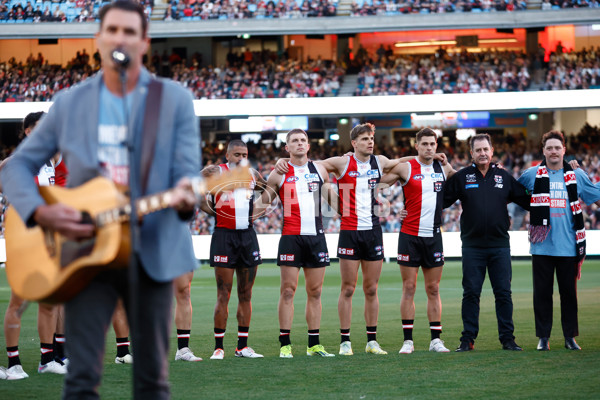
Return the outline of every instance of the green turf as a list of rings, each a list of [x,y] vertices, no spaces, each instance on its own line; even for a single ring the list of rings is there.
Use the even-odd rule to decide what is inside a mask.
[[[306,328],[304,317],[305,294],[302,277],[296,297],[296,310],[291,339],[294,345],[294,359],[279,359],[277,308],[279,284],[279,269],[271,263],[260,267],[253,294],[253,314],[249,343],[256,351],[265,355],[264,359],[237,359],[232,355],[236,344],[236,295],[232,294],[228,331],[225,338],[226,358],[222,361],[209,361],[213,349],[212,316],[216,292],[212,270],[204,264],[197,272],[192,285],[193,322],[191,349],[205,361],[197,363],[170,362],[170,378],[174,399],[197,399],[201,398],[312,399],[452,398],[467,399],[496,398],[583,399],[598,398],[600,363],[600,260],[588,260],[579,287],[580,344],[584,350],[580,352],[569,352],[562,347],[557,288],[555,291],[555,321],[550,353],[537,353],[532,306],[531,270],[529,261],[514,262],[513,275],[514,316],[517,342],[526,350],[521,353],[502,351],[498,340],[493,297],[489,283],[485,283],[481,306],[481,328],[475,351],[463,354],[436,354],[428,352],[429,336],[423,285],[420,278],[416,299],[415,354],[399,356],[402,340],[400,311],[401,277],[396,264],[385,264],[380,283],[380,308],[378,340],[389,356],[377,356],[363,353],[366,338],[362,307],[364,302],[359,283],[354,301],[352,337],[355,356],[324,359],[305,356]],[[24,314],[20,345],[21,358],[31,378],[21,381],[0,381],[0,399],[59,398],[63,379],[58,376],[38,375],[35,369],[39,360],[39,346],[36,329],[36,307],[32,307]],[[461,271],[459,262],[449,262],[445,267],[441,285],[444,333],[442,337],[450,349],[457,347],[462,326],[460,317]],[[323,293],[323,315],[320,340],[328,351],[337,353],[339,342],[337,303],[339,288],[339,265],[335,263],[328,268]],[[113,332],[109,332],[104,379],[99,393],[106,399],[126,399],[131,397],[130,366],[114,364],[115,349]],[[3,270],[0,274],[0,309],[5,310],[10,295]],[[176,346],[174,327],[171,360]],[[7,360],[0,355],[0,366]],[[2,332],[0,343],[5,344]]]

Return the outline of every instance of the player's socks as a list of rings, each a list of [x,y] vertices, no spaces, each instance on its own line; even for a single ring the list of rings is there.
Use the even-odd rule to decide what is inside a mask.
[[[225,332],[225,329],[215,328],[214,329],[215,346],[215,350],[218,349],[223,349],[223,344]]]
[[[53,347],[51,343],[40,343],[41,357],[40,365],[44,365],[54,360],[54,356]]]
[[[18,346],[13,346],[9,347],[6,347],[7,351],[8,361],[8,368],[10,368],[15,365],[20,365],[21,363],[20,359],[19,354]]]
[[[308,346],[309,348],[314,346],[320,344],[319,329],[314,329],[312,330],[308,330]]]
[[[291,344],[290,335],[290,330],[288,329],[280,329],[279,340],[282,348],[283,347]]]
[[[368,342],[372,341],[376,341],[377,327],[378,326],[367,326],[366,328],[367,336],[367,340]]]
[[[125,356],[130,353],[129,346],[130,346],[130,342],[128,338],[129,337],[124,337],[120,338],[116,338],[117,352],[117,357],[121,358]]]
[[[54,355],[56,359],[60,360],[62,362],[63,359],[65,359],[65,336],[62,334],[58,334],[54,333],[53,345]]]
[[[178,349],[181,349],[187,347],[189,348],[189,342],[191,330],[189,330],[177,329],[177,335]]]
[[[431,340],[438,339],[439,339],[442,332],[442,326],[440,321],[436,321],[434,322],[430,322],[430,324]]]
[[[238,335],[237,350],[241,350],[248,346],[247,345],[248,337],[249,327],[238,326]]]
[[[413,332],[414,320],[402,320],[402,325],[404,336],[404,340],[413,340]]]
[[[340,329],[341,339],[340,343],[347,342],[345,341],[350,341],[350,329]]]

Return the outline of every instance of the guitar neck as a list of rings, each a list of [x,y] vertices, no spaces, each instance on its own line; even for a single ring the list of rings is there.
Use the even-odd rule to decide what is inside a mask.
[[[252,178],[251,174],[248,167],[244,167],[220,176],[216,176],[204,178],[196,177],[190,179],[191,192],[195,195],[197,202],[208,192],[233,187],[246,187]],[[138,219],[144,216],[170,207],[170,203],[173,195],[173,189],[140,198],[135,202],[135,207]],[[118,222],[120,223],[129,221],[131,213],[131,204],[127,205],[100,213],[96,217],[96,226],[101,227],[110,223]]]
[[[161,192],[138,199],[135,204],[138,218],[140,218],[151,213],[165,209],[169,207],[172,194],[172,190],[166,190],[168,191]],[[127,203],[127,205],[100,213],[96,217],[96,225],[99,227],[116,222],[122,223],[130,220],[131,212],[131,205]]]

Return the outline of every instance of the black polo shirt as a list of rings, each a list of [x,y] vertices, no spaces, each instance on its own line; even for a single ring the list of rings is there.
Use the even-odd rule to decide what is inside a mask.
[[[447,182],[444,191],[444,208],[449,207],[457,200],[461,200],[462,210],[460,220],[462,247],[499,248],[505,248],[510,247],[508,230],[510,226],[507,203],[514,202],[529,211],[530,195],[526,188],[522,185],[505,170],[491,164],[485,178],[474,164],[455,173]]]

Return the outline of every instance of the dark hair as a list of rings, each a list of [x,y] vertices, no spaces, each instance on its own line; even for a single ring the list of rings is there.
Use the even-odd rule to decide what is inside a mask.
[[[23,131],[24,131],[29,128],[35,126],[37,123],[45,113],[45,112],[41,111],[39,112],[33,112],[28,114],[23,121]]]
[[[543,135],[542,138],[542,147],[545,147],[546,142],[551,139],[555,139],[560,140],[564,148],[565,146],[565,141],[562,132],[554,130],[551,130]]]
[[[419,143],[423,137],[434,137],[436,140],[437,142],[437,135],[432,129],[428,128],[422,128],[416,135],[416,139],[417,143]]]
[[[129,12],[134,12],[139,14],[141,19],[142,29],[142,37],[146,38],[148,27],[148,21],[146,16],[144,10],[143,6],[139,3],[133,1],[127,0],[117,0],[102,7],[99,12],[100,27],[102,27],[106,14],[112,9],[116,9]]]
[[[487,141],[491,148],[492,147],[491,138],[489,134],[485,133],[479,133],[481,134],[477,134],[471,137],[470,141],[470,145],[471,149],[473,149],[475,140],[476,141],[483,140],[487,140]]]
[[[241,140],[237,139],[235,140],[231,140],[228,144],[227,148],[227,152],[232,151],[233,148],[236,147],[242,147],[247,148],[247,144]]]
[[[355,140],[362,134],[366,132],[367,133],[375,133],[375,127],[373,124],[369,123],[363,123],[365,124],[360,124],[355,126],[351,131],[350,134],[350,138],[351,140]]]
[[[297,128],[289,131],[286,136],[286,143],[288,142],[291,135],[296,134],[304,134],[307,138],[308,141],[308,136],[306,132],[304,130]]]

